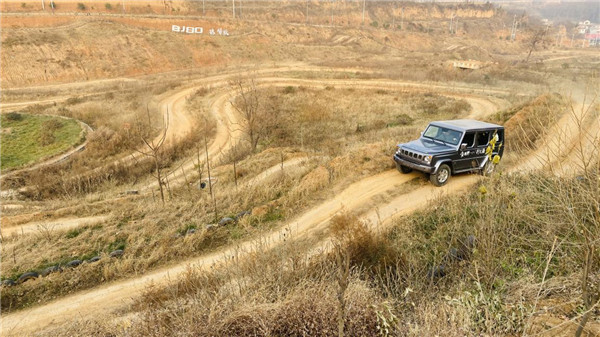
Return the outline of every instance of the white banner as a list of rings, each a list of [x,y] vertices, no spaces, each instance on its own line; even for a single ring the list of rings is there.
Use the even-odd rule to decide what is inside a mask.
[[[204,31],[203,27],[192,27],[186,26],[172,25],[172,31],[177,33],[194,34],[202,34],[205,32]],[[211,28],[209,31],[209,35],[214,36],[214,35],[229,36],[229,33],[227,29],[217,28],[218,29]]]

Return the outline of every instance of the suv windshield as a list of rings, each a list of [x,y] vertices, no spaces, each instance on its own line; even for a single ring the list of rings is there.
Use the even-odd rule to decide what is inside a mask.
[[[432,139],[436,140],[441,141],[448,144],[457,145],[461,138],[462,133],[458,131],[433,125],[430,125],[424,133],[423,136]]]

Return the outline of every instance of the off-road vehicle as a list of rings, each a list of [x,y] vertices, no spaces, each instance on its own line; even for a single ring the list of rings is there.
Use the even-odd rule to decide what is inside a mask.
[[[486,175],[491,173],[503,154],[504,146],[504,126],[473,120],[462,120],[436,121],[430,123],[419,139],[399,145],[393,157],[399,172],[406,173],[416,170],[429,174],[430,180],[435,186],[442,186],[448,181],[451,175],[466,172],[478,172]]]

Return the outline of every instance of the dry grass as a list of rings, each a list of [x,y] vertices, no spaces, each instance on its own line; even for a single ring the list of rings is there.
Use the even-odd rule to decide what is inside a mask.
[[[329,155],[340,155],[349,148],[359,145],[375,142],[383,138],[394,137],[408,126],[423,128],[432,119],[451,119],[469,112],[470,106],[464,101],[432,93],[408,92],[381,89],[371,90],[356,88],[343,88],[327,87],[320,89],[290,86],[281,89],[275,88],[266,89],[261,92],[263,109],[270,112],[268,117],[276,122],[263,141],[263,146],[294,146],[313,151],[321,151]]]
[[[491,121],[505,125],[506,131],[507,151],[521,154],[534,149],[542,142],[549,131],[551,126],[555,124],[561,116],[565,114],[569,103],[567,99],[558,94],[545,94],[535,98],[530,101],[523,103],[504,111],[500,111],[491,117]]]
[[[271,107],[286,106],[285,110],[277,111],[281,127],[290,131],[284,135],[278,131],[272,142],[263,143],[264,151],[244,158],[248,151],[239,150],[236,165],[239,183],[243,184],[266,169],[289,159],[309,155],[305,170],[285,169],[280,177],[238,190],[234,184],[231,156],[226,155],[224,161],[212,173],[219,181],[214,187],[217,212],[208,192],[193,185],[170,189],[168,206],[153,213],[143,210],[154,207],[150,197],[137,198],[116,207],[113,218],[100,226],[101,231],[83,227],[79,233],[51,232],[45,237],[41,235],[9,238],[7,242],[18,259],[2,264],[3,276],[14,278],[28,270],[37,270],[77,258],[87,258],[99,254],[107,254],[118,245],[125,245],[127,253],[121,260],[83,266],[85,277],[78,277],[79,282],[71,283],[72,276],[69,272],[52,276],[60,281],[42,281],[24,284],[27,296],[18,297],[18,288],[7,290],[2,307],[10,310],[65,294],[70,291],[92,287],[101,282],[125,277],[133,272],[141,272],[222,246],[233,240],[255,235],[285,221],[324,198],[331,196],[331,188],[338,189],[360,178],[394,168],[389,156],[397,142],[412,139],[430,118],[449,118],[465,111],[464,102],[434,94],[421,95],[412,93],[381,90],[338,89],[334,88],[318,90],[291,87],[267,89],[265,94]],[[87,175],[83,174],[73,178],[74,172],[85,172],[86,164],[91,167],[121,152],[126,130],[118,129],[122,122],[111,120],[109,112],[106,118],[99,118],[91,122],[101,126],[92,136],[89,147],[100,149],[91,157],[85,156],[58,167],[33,173],[29,181],[38,182],[33,197],[56,196],[57,189],[66,195],[80,195],[99,190],[113,190],[136,179],[144,179],[152,167],[140,165],[134,170],[125,165],[110,167]],[[91,118],[101,102],[73,99],[67,109],[76,117]],[[245,210],[255,210],[254,215],[234,225],[209,232],[203,228],[225,216],[232,217]],[[196,153],[194,137],[180,143],[173,153],[182,153],[169,159],[173,168],[178,167],[177,158]],[[204,110],[206,92],[201,91],[188,102],[188,108],[200,114]],[[420,109],[427,100],[443,107],[424,114]],[[295,127],[302,122],[308,131],[304,145]],[[174,238],[192,228],[198,231],[194,236]],[[198,180],[197,172],[188,172],[189,182]],[[322,134],[319,145],[313,134]],[[47,252],[43,257],[34,253],[39,250]],[[59,287],[62,281],[71,285],[67,288]],[[352,96],[354,104],[345,103]],[[348,109],[344,114],[339,113],[341,108]],[[338,144],[350,144],[342,148]],[[53,180],[53,172],[59,176]],[[115,105],[123,98],[118,97]]]
[[[452,336],[456,335],[477,336],[484,334],[506,336],[523,333],[529,319],[540,315],[532,303],[553,303],[569,319],[577,321],[581,318],[581,289],[578,283],[582,256],[582,245],[587,238],[598,244],[600,220],[590,212],[598,204],[598,172],[580,179],[547,177],[536,175],[501,177],[485,181],[488,193],[482,194],[478,189],[457,198],[438,200],[427,210],[399,220],[386,235],[376,235],[368,230],[350,213],[332,220],[332,231],[343,238],[351,258],[345,325],[347,335],[380,336],[386,328],[390,335],[420,336],[425,335]],[[311,244],[288,241],[282,246],[219,266],[208,272],[189,271],[185,277],[164,288],[149,288],[134,307],[136,313],[127,324],[79,322],[58,331],[74,331],[87,334],[100,331],[131,336],[163,335],[260,336],[283,335],[337,335],[336,304],[338,265],[333,254],[309,256],[304,253]],[[464,261],[449,261],[448,252],[451,247],[460,247],[460,242],[471,233],[477,238],[475,248]],[[447,275],[433,280],[427,277],[427,269],[442,263],[446,266]],[[564,220],[566,212],[574,211],[570,219],[584,223],[588,234],[572,230],[573,222]],[[593,270],[597,271],[600,256],[595,252]],[[536,323],[529,328],[542,332],[544,327]],[[592,328],[600,323],[591,319]],[[593,271],[592,280],[600,276]],[[597,315],[600,309],[596,306],[593,310]]]
[[[371,144],[349,150],[339,157],[315,157],[308,162],[307,170],[295,173],[293,169],[285,169],[280,178],[269,180],[236,191],[232,175],[231,165],[222,166],[213,172],[220,181],[214,187],[218,218],[213,211],[213,204],[207,191],[185,186],[173,189],[166,207],[150,212],[156,206],[151,198],[146,197],[107,206],[112,210],[113,218],[102,225],[79,228],[77,232],[51,231],[35,235],[6,238],[3,246],[9,254],[16,256],[16,261],[6,259],[2,265],[3,278],[15,278],[27,271],[36,270],[75,259],[85,259],[99,254],[104,255],[124,244],[126,255],[120,260],[105,259],[102,263],[81,266],[74,281],[70,270],[36,282],[29,282],[15,288],[8,288],[3,294],[3,310],[10,310],[29,305],[37,301],[43,301],[80,289],[85,289],[107,281],[126,277],[134,272],[139,273],[220,247],[236,239],[257,235],[261,232],[283,222],[331,194],[331,190],[323,187],[339,188],[362,177],[393,168],[389,155],[395,144],[392,139],[388,141]],[[280,163],[282,153],[285,160],[304,154],[293,150],[273,148],[240,161],[237,166],[240,171],[247,170],[240,178],[240,183],[269,167]],[[262,207],[264,211],[244,219],[237,224],[215,230],[207,231],[203,227],[226,216],[233,217],[239,212]],[[192,236],[176,237],[192,228],[198,231]],[[198,175],[190,172],[189,180],[194,182]],[[27,290],[24,296],[18,296],[23,290]],[[37,251],[46,252],[42,257]],[[414,132],[409,131],[407,138]]]

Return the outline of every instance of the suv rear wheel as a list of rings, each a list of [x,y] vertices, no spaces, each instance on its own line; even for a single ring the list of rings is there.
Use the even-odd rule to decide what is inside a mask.
[[[481,175],[487,176],[491,176],[494,171],[495,167],[495,164],[490,160],[488,160],[481,171]]]
[[[450,167],[446,164],[442,164],[439,168],[436,174],[431,174],[430,176],[430,182],[436,186],[442,186],[447,183],[450,177],[451,173]]]

